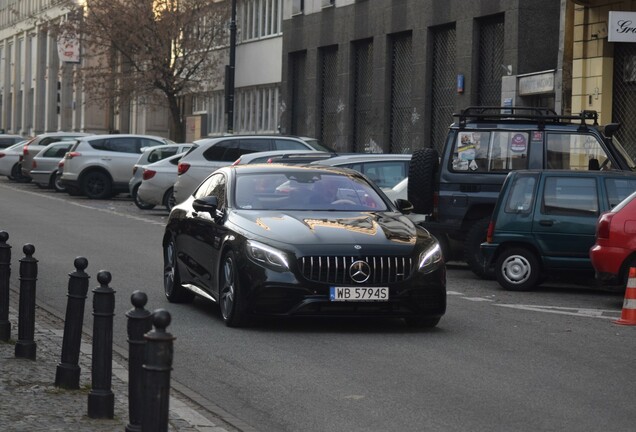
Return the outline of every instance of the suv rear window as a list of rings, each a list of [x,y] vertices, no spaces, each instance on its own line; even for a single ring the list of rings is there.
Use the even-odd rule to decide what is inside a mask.
[[[512,170],[526,169],[528,165],[528,147],[529,133],[524,131],[459,131],[453,150],[452,170],[460,172],[504,172]]]

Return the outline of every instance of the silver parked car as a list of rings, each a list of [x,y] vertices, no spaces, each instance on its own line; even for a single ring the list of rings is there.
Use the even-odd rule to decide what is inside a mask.
[[[146,165],[141,168],[142,174],[142,181],[137,192],[137,198],[144,203],[154,208],[157,205],[164,205],[168,211],[175,205],[174,194],[174,184],[177,178],[177,165],[184,154],[179,154],[161,160],[152,164]]]
[[[336,156],[336,153],[320,152],[309,150],[298,150],[294,151],[286,150],[275,150],[273,151],[268,151],[245,154],[240,156],[232,165],[238,165],[264,163],[278,163],[299,164],[308,163]]]
[[[24,182],[31,180],[22,176],[21,169],[21,162],[23,154],[23,150],[24,144],[29,141],[25,140],[8,147],[4,149],[0,149],[0,175],[7,176],[10,180]]]
[[[48,145],[37,154],[33,159],[30,174],[35,184],[42,188],[52,188],[60,192],[64,190],[60,185],[56,186],[56,180],[59,162],[64,158],[64,156],[70,149],[75,141],[60,141]]]
[[[25,137],[24,137],[20,135],[14,135],[0,134],[0,149],[5,149],[15,144],[20,142],[25,141]]]
[[[205,178],[218,168],[232,164],[243,154],[275,150],[308,150],[324,152],[332,152],[332,150],[323,145],[317,139],[304,137],[277,135],[232,135],[215,138],[208,138],[195,141],[197,147],[190,150],[181,160],[178,167],[178,177],[174,187],[175,198],[178,203],[186,199]]]
[[[113,135],[99,135],[78,139],[64,158],[64,163],[61,181],[71,195],[82,194],[93,199],[105,199],[121,192],[127,192],[134,165],[139,158],[142,148],[156,145],[175,144],[170,140],[159,136],[122,134]]]
[[[154,163],[177,154],[183,153],[190,149],[195,144],[189,143],[181,143],[177,144],[172,144],[155,146],[142,148],[142,153],[133,167],[132,176],[129,181],[129,192],[135,203],[141,209],[152,209],[157,204],[151,204],[140,200],[138,196],[137,191],[142,182],[142,178],[143,166]],[[175,167],[175,180],[176,178],[176,165]]]
[[[337,156],[332,158],[318,160],[311,163],[316,164],[349,168],[357,171],[365,175],[385,191],[393,188],[404,179],[408,177],[409,164],[411,159],[411,154],[352,153]]]
[[[43,149],[50,144],[56,142],[64,140],[73,140],[76,138],[93,135],[88,133],[70,132],[53,132],[51,133],[46,133],[38,135],[25,144],[23,150],[23,158],[21,166],[23,176],[30,178],[30,174],[33,158]]]

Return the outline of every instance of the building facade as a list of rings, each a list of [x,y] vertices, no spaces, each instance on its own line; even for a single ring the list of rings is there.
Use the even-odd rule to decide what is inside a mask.
[[[454,112],[471,105],[499,105],[507,104],[556,107],[560,100],[560,58],[561,3],[554,0],[447,0],[285,0],[283,11],[283,59],[281,132],[315,137],[340,151],[408,153],[423,146],[441,149]]]
[[[236,16],[237,36],[235,74],[235,92],[233,133],[275,133],[279,130],[281,106],[280,94],[282,75],[282,8],[283,0],[237,0],[237,12]],[[203,93],[193,96],[190,133],[196,138],[200,136],[217,136],[228,132],[224,84],[221,80],[216,86]]]
[[[133,102],[124,106],[113,106],[106,108],[91,102],[90,94],[86,94],[76,76],[83,60],[69,62],[58,54],[58,41],[46,28],[46,22],[63,18],[67,11],[59,7],[55,0],[0,0],[0,129],[6,132],[30,136],[52,131],[75,131],[99,133],[117,132],[150,134],[168,136],[168,111],[161,109],[150,109]]]
[[[582,0],[569,0],[568,11],[572,34],[572,113],[590,109],[599,111],[601,124],[613,122],[622,124],[616,136],[632,157],[636,158],[636,78],[636,1]]]

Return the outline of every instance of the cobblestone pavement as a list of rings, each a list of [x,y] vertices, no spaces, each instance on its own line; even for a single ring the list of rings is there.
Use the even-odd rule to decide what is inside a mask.
[[[123,431],[128,423],[128,372],[125,366],[127,361],[113,352],[112,391],[115,397],[114,419],[89,419],[87,408],[88,395],[91,389],[91,358],[92,348],[87,336],[83,340],[79,363],[81,370],[79,390],[67,390],[58,388],[54,385],[57,366],[60,362],[64,323],[38,306],[36,310],[35,341],[37,345],[35,361],[15,357],[15,341],[18,336],[17,295],[12,291],[10,314],[12,340],[5,342],[0,341],[0,431],[12,432],[55,431],[93,432],[110,431]],[[171,389],[169,421],[169,431],[197,432],[228,432],[238,430],[220,420],[212,421],[209,414],[202,415],[191,401]]]

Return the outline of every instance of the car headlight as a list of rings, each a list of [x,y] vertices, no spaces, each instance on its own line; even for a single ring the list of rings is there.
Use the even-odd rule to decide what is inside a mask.
[[[254,241],[247,241],[247,254],[254,260],[276,270],[289,270],[288,260],[284,253],[274,248]]]
[[[425,250],[421,252],[419,262],[419,271],[427,273],[437,268],[439,264],[443,262],[443,257],[441,248],[439,243],[435,242],[434,244],[430,246]]]

